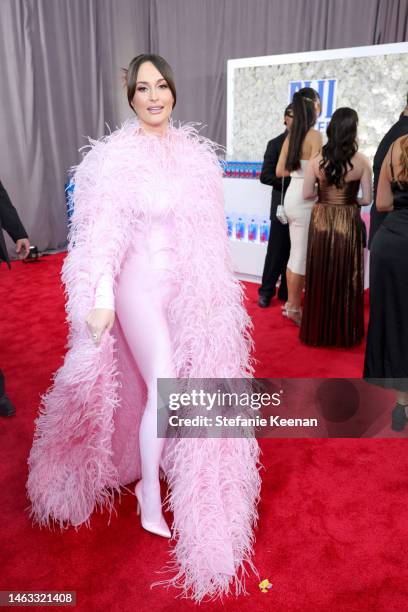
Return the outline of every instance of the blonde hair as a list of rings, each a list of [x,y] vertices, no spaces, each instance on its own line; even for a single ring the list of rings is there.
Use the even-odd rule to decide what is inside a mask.
[[[408,134],[400,140],[400,144],[401,152],[399,161],[401,168],[398,174],[397,179],[399,183],[408,183]]]

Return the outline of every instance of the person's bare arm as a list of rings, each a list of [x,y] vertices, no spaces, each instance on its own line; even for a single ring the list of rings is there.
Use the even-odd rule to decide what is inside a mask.
[[[316,155],[320,153],[323,145],[323,138],[321,133],[315,130],[314,129],[311,133],[311,138],[310,143],[311,147],[310,158],[312,158],[316,156]]]
[[[391,188],[391,183],[390,162],[391,156],[389,150],[382,164],[378,184],[375,204],[378,211],[383,212],[388,212],[393,210],[393,194]]]
[[[362,157],[363,171],[360,181],[362,192],[362,197],[357,199],[359,206],[365,206],[370,204],[372,200],[372,173],[371,166],[369,160],[364,156],[360,156]]]
[[[276,168],[276,176],[280,178],[283,177],[290,176],[290,172],[286,168],[286,164],[288,149],[288,137],[286,137],[282,147],[278,162]]]
[[[303,195],[304,199],[316,199],[316,181],[318,169],[319,157],[321,156],[317,156],[311,159],[310,159],[306,167],[304,179],[303,190]]]

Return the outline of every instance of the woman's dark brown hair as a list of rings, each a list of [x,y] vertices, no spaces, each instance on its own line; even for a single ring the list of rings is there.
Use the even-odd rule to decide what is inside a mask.
[[[318,92],[309,86],[301,89],[293,95],[292,104],[294,117],[290,134],[286,164],[286,169],[290,171],[296,170],[300,168],[300,161],[302,145],[308,130],[314,125],[316,120],[315,101],[320,100]]]
[[[129,105],[133,109],[132,102],[136,91],[137,77],[141,65],[146,62],[151,62],[161,74],[167,83],[172,93],[174,99],[173,106],[175,106],[177,97],[173,73],[172,69],[165,59],[159,55],[153,54],[140,54],[131,60],[127,69],[123,69],[125,79],[125,83]]]
[[[325,175],[328,184],[333,184],[339,188],[343,186],[345,176],[353,167],[351,160],[358,150],[357,139],[357,133],[358,115],[354,109],[347,107],[343,107],[338,109],[334,112],[326,131],[328,139],[327,143],[322,148],[322,160],[320,163],[320,169]]]

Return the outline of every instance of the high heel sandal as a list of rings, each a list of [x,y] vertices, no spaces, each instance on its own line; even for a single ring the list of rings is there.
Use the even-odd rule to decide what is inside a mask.
[[[290,304],[287,300],[281,307],[281,311],[283,316],[287,317],[287,309],[290,308]]]
[[[135,493],[137,501],[137,515],[140,515],[141,519],[141,525],[145,530],[157,535],[167,538],[171,538],[171,533],[162,513],[159,522],[151,521],[147,520],[144,513],[142,490],[142,481],[140,480],[136,485],[135,489]]]
[[[302,325],[301,324],[302,315],[302,311],[301,307],[297,308],[295,308],[287,307],[285,313],[286,311],[286,316],[291,320],[298,326]]]

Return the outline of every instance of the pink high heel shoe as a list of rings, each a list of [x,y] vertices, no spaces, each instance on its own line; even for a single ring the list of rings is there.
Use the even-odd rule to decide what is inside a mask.
[[[146,509],[144,505],[142,493],[142,481],[140,480],[136,485],[135,489],[135,493],[137,500],[137,515],[141,515],[141,525],[145,530],[157,535],[167,538],[171,538],[171,533],[162,513],[159,522],[153,521],[149,521],[146,515]]]

